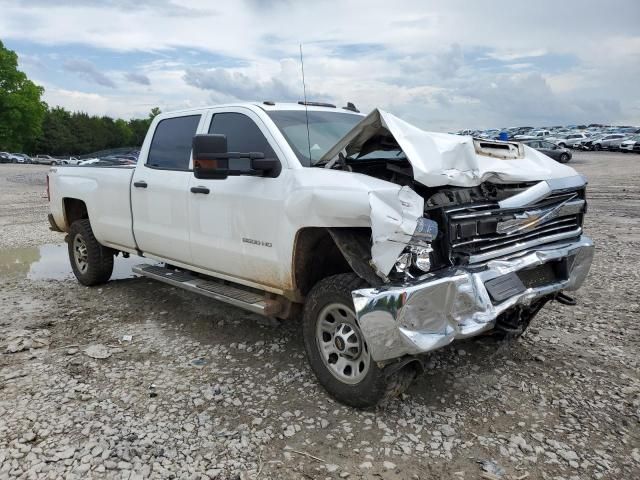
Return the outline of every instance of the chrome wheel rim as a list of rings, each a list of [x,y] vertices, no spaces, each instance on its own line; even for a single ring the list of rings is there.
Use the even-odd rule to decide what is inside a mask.
[[[367,374],[370,367],[370,356],[367,345],[357,324],[356,316],[351,308],[339,303],[333,303],[323,308],[318,317],[316,328],[316,341],[320,354],[325,365],[332,375],[342,382],[349,384],[358,384]]]
[[[74,237],[73,243],[74,261],[75,259],[76,266],[81,273],[86,273],[88,266],[88,255],[87,246],[85,242],[79,234]]]

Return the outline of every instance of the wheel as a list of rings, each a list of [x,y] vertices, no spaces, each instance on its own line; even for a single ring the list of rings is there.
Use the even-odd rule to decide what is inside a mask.
[[[56,161],[51,161],[50,164],[51,166],[55,166],[57,163]]]
[[[561,148],[566,148],[566,144],[563,142],[561,142],[557,145]]]
[[[111,276],[113,270],[114,260],[114,252],[112,249],[102,246],[96,239],[92,231],[90,223],[88,219],[83,219],[74,222],[71,226],[68,238],[68,252],[73,272],[79,282],[84,285],[91,286],[102,284],[107,282]]]
[[[307,297],[303,313],[303,338],[308,360],[321,385],[326,389],[328,393],[340,402],[356,408],[365,408],[383,404],[406,390],[416,376],[416,370],[410,367],[388,374],[373,361],[356,319],[351,291],[369,286],[355,274],[340,274],[325,278],[315,285]]]
[[[559,158],[559,162],[562,163],[567,163],[570,159],[569,155],[566,153],[562,153]]]
[[[595,144],[593,147],[594,150],[596,151],[600,151],[602,148],[603,147],[599,144]]]

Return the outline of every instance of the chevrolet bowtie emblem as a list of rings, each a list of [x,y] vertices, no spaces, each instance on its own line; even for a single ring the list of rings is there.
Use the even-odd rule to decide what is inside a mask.
[[[564,205],[576,196],[572,197],[559,204],[547,208],[531,210],[514,214],[514,218],[498,222],[496,229],[496,233],[509,235],[517,233],[526,233],[558,217]]]

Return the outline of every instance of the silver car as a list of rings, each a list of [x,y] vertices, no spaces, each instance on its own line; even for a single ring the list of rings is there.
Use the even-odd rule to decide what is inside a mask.
[[[593,150],[619,150],[622,142],[630,136],[627,134],[608,134],[593,142]]]

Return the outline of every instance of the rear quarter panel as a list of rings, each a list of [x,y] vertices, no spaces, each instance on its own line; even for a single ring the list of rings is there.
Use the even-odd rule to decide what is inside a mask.
[[[132,230],[132,221],[130,205],[130,183],[134,170],[130,167],[117,167],[69,166],[52,168],[50,172],[50,208],[57,225],[65,231],[69,231],[70,225],[65,213],[64,206],[65,199],[77,199],[83,201],[86,206],[94,235],[101,244],[115,248],[135,249],[135,242]]]

